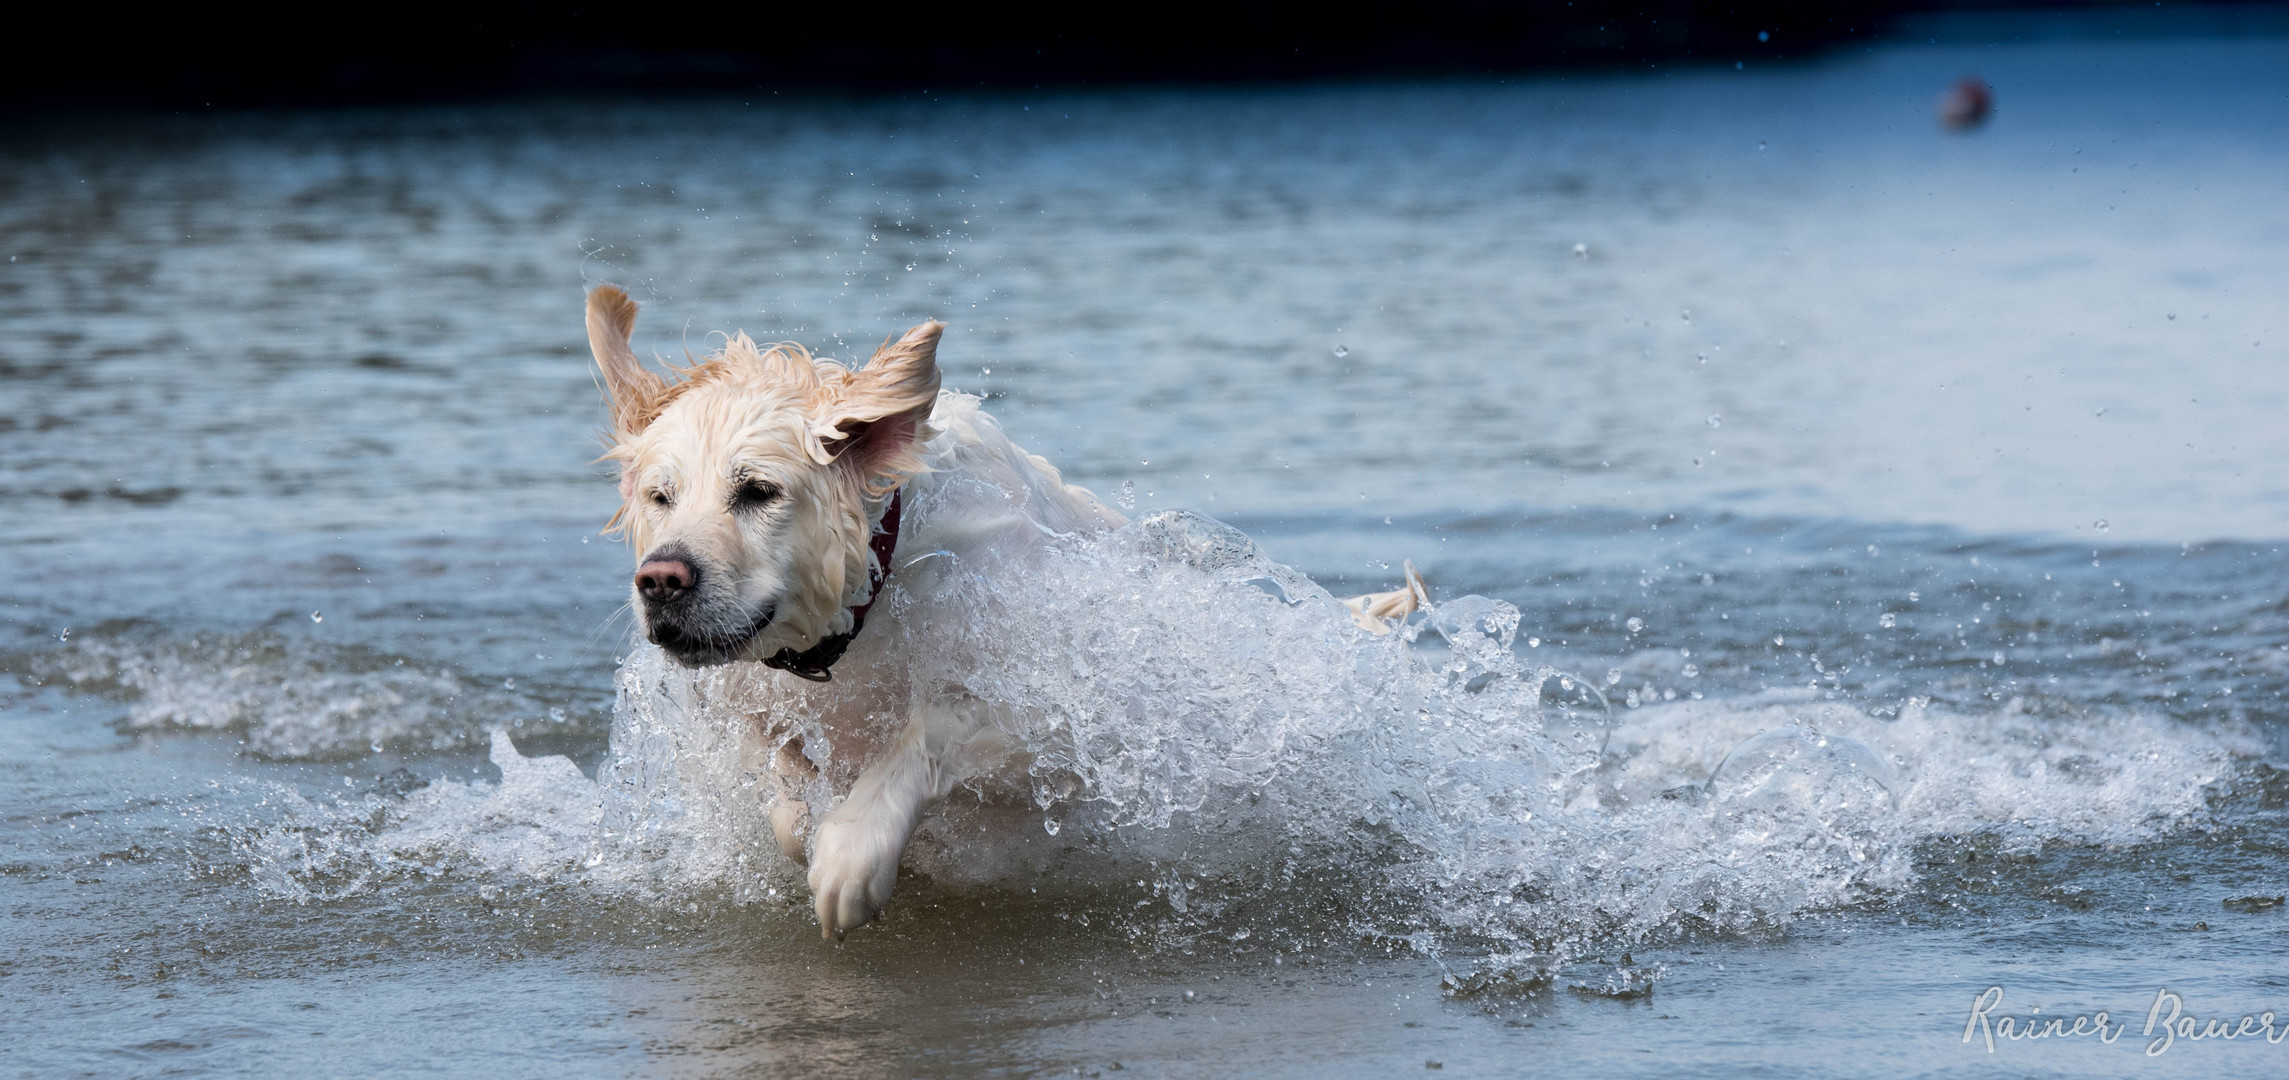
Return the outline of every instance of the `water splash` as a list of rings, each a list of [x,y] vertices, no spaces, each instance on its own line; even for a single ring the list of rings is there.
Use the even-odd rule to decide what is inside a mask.
[[[940,551],[899,571],[859,661],[822,691],[866,701],[883,687],[860,674],[876,665],[932,692],[983,701],[1024,764],[1011,778],[968,783],[918,833],[906,864],[941,888],[1074,890],[1133,881],[1164,932],[1278,934],[1327,919],[1443,957],[1468,957],[1463,984],[1511,964],[1521,973],[1620,944],[1783,926],[1805,914],[1884,898],[1914,887],[1913,845],[1935,835],[1994,835],[2007,847],[2137,841],[2196,821],[2209,791],[2261,748],[2236,728],[2197,729],[2145,714],[2066,714],[2016,700],[1978,715],[1911,706],[1890,720],[1802,691],[1728,700],[1653,702],[1616,713],[1589,680],[1518,660],[1519,611],[1488,597],[1454,597],[1381,639],[1357,630],[1334,597],[1214,518],[1164,510],[1102,537],[1058,539],[1020,572]],[[800,898],[802,876],[771,838],[767,742],[752,719],[792,702],[783,683],[736,668],[689,672],[640,647],[620,670],[611,754],[591,781],[562,758],[525,758],[496,734],[501,785],[449,783],[323,815],[337,839],[320,841],[280,826],[248,849],[266,890],[312,899],[449,864],[648,897],[708,890],[743,903]],[[797,718],[806,753],[837,784],[853,770]],[[1621,969],[1606,977],[1612,994],[1639,994],[1657,975]]]

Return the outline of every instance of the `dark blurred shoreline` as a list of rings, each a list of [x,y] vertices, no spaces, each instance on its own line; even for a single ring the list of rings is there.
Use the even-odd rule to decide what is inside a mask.
[[[1768,0],[1728,3],[1663,0],[1624,5],[1542,0],[1500,4],[1432,0],[1394,12],[1311,9],[1257,3],[1048,13],[1007,5],[840,9],[819,5],[705,14],[613,9],[465,8],[452,15],[406,9],[345,13],[334,23],[294,17],[169,12],[104,16],[51,13],[49,30],[0,69],[0,112],[21,115],[99,109],[186,111],[464,101],[560,94],[715,94],[760,89],[858,93],[1488,76],[1723,66],[1796,60],[1893,40],[1973,42],[2055,38],[2289,35],[2289,4],[2248,2],[2031,4],[1992,0],[1878,0],[1862,3]]]

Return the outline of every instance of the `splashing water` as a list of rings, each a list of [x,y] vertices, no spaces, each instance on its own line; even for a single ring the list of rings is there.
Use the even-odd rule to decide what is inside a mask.
[[[1912,846],[1930,836],[1991,835],[2014,847],[2136,841],[2196,820],[2209,790],[2260,748],[2237,728],[2199,730],[2143,714],[2046,716],[2017,700],[1979,716],[1911,706],[1889,720],[1802,691],[1609,711],[1590,681],[1518,661],[1516,608],[1476,595],[1441,602],[1388,638],[1360,632],[1326,590],[1265,557],[1247,536],[1201,514],[1158,511],[1103,537],[1058,539],[1021,575],[935,553],[894,576],[865,662],[903,671],[909,683],[986,701],[1022,768],[966,784],[918,831],[905,865],[944,888],[1086,892],[1108,884],[1142,884],[1182,933],[1281,933],[1334,911],[1345,929],[1404,941],[1432,955],[1477,957],[1477,975],[1534,970],[1605,945],[1779,927],[1807,913],[1884,898],[1913,887]],[[621,667],[611,753],[591,781],[564,758],[526,758],[496,732],[500,785],[442,781],[409,794],[306,807],[247,843],[258,881],[275,895],[320,899],[455,865],[642,896],[712,891],[746,902],[802,898],[800,869],[778,853],[768,819],[774,792],[754,717],[775,705],[774,684],[733,669],[683,670],[646,646]],[[881,687],[839,670],[830,692],[866,696]],[[850,771],[797,722],[828,777]],[[1621,972],[1618,994],[1650,976]]]

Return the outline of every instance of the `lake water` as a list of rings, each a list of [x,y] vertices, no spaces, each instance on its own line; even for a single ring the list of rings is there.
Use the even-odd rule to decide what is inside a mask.
[[[1796,66],[1499,82],[906,97],[597,102],[21,123],[0,146],[0,787],[0,1067],[15,1075],[297,1074],[678,1075],[1870,1075],[2281,1075],[2289,1041],[2179,1039],[2152,1058],[2140,1028],[2163,987],[2204,1021],[2289,1009],[2289,771],[2289,489],[2289,39],[1891,45]],[[880,926],[825,944],[748,791],[705,759],[712,684],[664,672],[621,612],[630,554],[596,532],[614,506],[579,313],[583,286],[613,281],[647,304],[638,347],[679,358],[733,328],[851,358],[923,317],[944,317],[947,385],[980,394],[1016,440],[1107,498],[1213,514],[1338,593],[1389,587],[1412,558],[1441,603],[1410,646],[1330,636],[1250,586],[1138,563],[1126,540],[1070,545],[1031,602],[1042,677],[1011,694],[1134,747],[1066,763],[1087,785],[1047,809],[949,808]],[[2109,1013],[2128,1035],[1965,1042],[1974,999],[2003,986],[1990,1020]],[[1998,87],[1995,121],[1969,136],[1938,131],[1932,97],[1972,70]]]

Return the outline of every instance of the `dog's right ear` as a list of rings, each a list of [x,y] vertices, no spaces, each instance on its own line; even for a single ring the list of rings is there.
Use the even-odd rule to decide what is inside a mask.
[[[664,379],[643,367],[630,347],[638,306],[620,287],[602,284],[588,294],[586,308],[587,333],[610,403],[616,437],[624,441],[640,433],[656,414],[656,404],[667,385]]]
[[[815,414],[811,430],[820,439],[819,461],[846,460],[855,464],[871,492],[885,493],[923,465],[916,452],[940,387],[941,377],[934,355],[945,325],[933,319],[915,327],[897,340],[885,343],[822,414]]]

